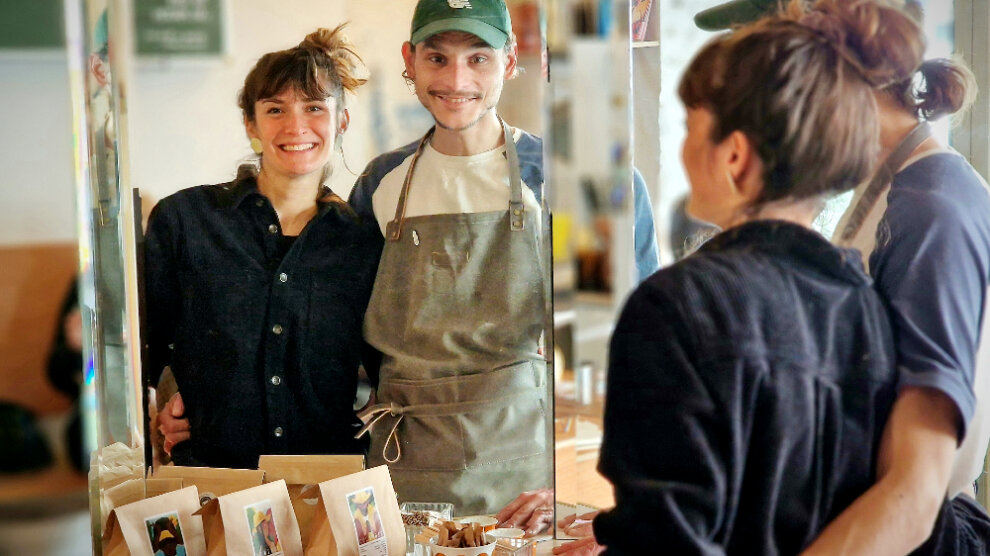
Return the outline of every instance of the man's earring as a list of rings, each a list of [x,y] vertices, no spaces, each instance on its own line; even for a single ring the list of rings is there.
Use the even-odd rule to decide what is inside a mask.
[[[409,75],[408,70],[403,70],[401,75],[405,81],[407,87],[412,94],[416,94],[415,87],[415,82],[414,78]]]
[[[263,145],[260,139],[256,137],[252,137],[250,140],[250,145],[253,152],[257,154],[262,154],[263,150]]]

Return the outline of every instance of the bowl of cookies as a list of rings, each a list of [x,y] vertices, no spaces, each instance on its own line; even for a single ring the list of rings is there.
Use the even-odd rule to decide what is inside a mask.
[[[436,524],[438,533],[430,539],[429,545],[431,556],[492,556],[496,543],[494,538],[489,538],[479,523],[457,523],[450,521],[442,521]]]

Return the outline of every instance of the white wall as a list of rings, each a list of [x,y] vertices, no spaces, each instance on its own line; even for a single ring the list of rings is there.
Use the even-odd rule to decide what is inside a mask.
[[[356,175],[377,154],[417,139],[433,122],[402,80],[401,43],[407,39],[415,0],[389,0],[385,3],[366,0],[226,0],[229,53],[221,59],[193,61],[134,60],[128,92],[128,116],[129,150],[131,184],[158,199],[184,187],[229,181],[239,161],[251,154],[236,101],[243,79],[261,54],[295,45],[317,26],[331,27],[350,20],[347,32],[370,71],[370,80],[349,103],[352,123],[343,143],[347,164]],[[76,233],[71,116],[65,54],[59,51],[44,54],[0,52],[0,98],[5,108],[0,127],[0,203],[6,214],[0,221],[0,245],[75,241]],[[506,98],[533,103],[539,100],[511,92],[513,86],[530,88],[528,81],[538,80],[538,65],[506,89]],[[345,198],[356,176],[338,166],[331,186]],[[527,125],[525,113],[509,122]],[[512,117],[510,106],[502,111]]]
[[[401,80],[400,46],[408,35],[414,0],[389,0],[387,17],[382,17],[384,4],[365,0],[296,0],[276,2],[269,0],[239,0],[227,2],[229,29],[229,54],[222,59],[203,61],[135,61],[129,100],[131,183],[158,199],[184,187],[230,181],[238,162],[251,154],[236,100],[244,78],[261,54],[293,46],[318,26],[331,27],[349,20],[347,32],[371,72],[369,83],[359,89],[357,97],[348,99],[352,125],[344,138],[344,150],[349,168],[359,174],[370,157],[413,140],[426,130],[431,121]],[[338,166],[331,186],[345,198],[355,178]]]
[[[0,53],[0,100],[4,110],[0,120],[0,204],[4,212],[0,222],[0,246],[70,242],[76,239],[74,200],[73,152],[70,120],[70,105],[66,56],[60,51],[42,53],[7,51]]]

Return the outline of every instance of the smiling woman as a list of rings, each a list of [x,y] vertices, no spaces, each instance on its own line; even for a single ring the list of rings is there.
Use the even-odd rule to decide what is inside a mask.
[[[188,188],[162,200],[151,217],[146,247],[149,372],[155,384],[164,366],[170,366],[179,388],[163,414],[188,418],[189,438],[175,445],[171,455],[178,464],[255,468],[260,454],[362,453],[362,445],[353,438],[357,419],[352,408],[361,356],[361,327],[382,243],[376,229],[363,223],[343,201],[322,184],[330,173],[329,161],[336,141],[349,122],[343,95],[365,82],[355,74],[360,61],[339,28],[317,30],[296,47],[264,55],[247,77],[239,99],[246,131],[259,158],[257,168],[243,165],[233,183]]]
[[[257,100],[255,121],[245,121],[246,128],[254,147],[259,143],[266,163],[260,172],[271,178],[304,178],[316,171],[322,171],[328,160],[335,135],[344,129],[337,130],[336,116],[333,112],[334,99],[307,99],[296,89],[283,91],[273,98]]]

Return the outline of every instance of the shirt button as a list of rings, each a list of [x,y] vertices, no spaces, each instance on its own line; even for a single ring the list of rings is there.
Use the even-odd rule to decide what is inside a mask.
[[[276,224],[273,224],[269,225],[268,230],[271,234],[274,234],[278,233],[278,227]]]
[[[271,377],[270,381],[272,385],[277,386],[281,383],[281,379],[279,375],[275,375]]]
[[[282,427],[276,427],[273,432],[274,436],[279,438],[283,436],[284,432]]]
[[[272,328],[272,332],[277,335],[281,334],[283,330],[283,327],[279,324],[275,324]]]
[[[284,283],[287,282],[288,278],[287,274],[283,272],[284,273],[280,273],[278,278],[280,282]]]
[[[255,204],[256,204],[257,207],[261,207],[264,206],[264,200],[260,199],[258,199]]]

